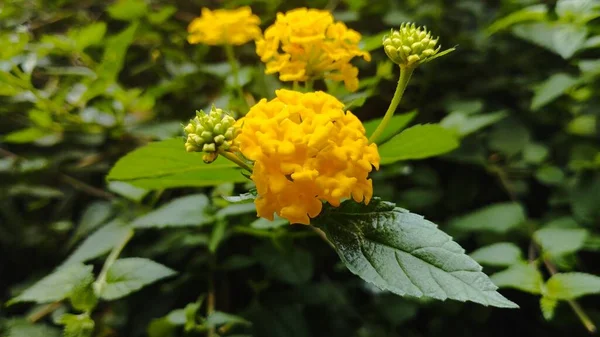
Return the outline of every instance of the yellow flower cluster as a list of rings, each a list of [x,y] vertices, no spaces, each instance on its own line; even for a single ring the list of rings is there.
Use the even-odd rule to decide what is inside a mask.
[[[270,101],[263,99],[250,109],[246,116],[237,121],[236,125],[241,130],[235,141],[243,155],[255,163],[251,177],[256,185],[258,197],[255,201],[258,216],[273,220],[274,212],[293,223],[309,224],[311,219],[321,212],[323,200],[336,207],[340,205],[341,200],[352,197],[355,201],[368,203],[372,196],[372,183],[368,176],[374,166],[378,170],[380,160],[376,144],[369,144],[361,121],[349,111],[344,112],[342,103],[332,96],[323,92],[303,93],[287,90],[277,90],[276,98]]]
[[[316,9],[299,8],[284,13],[278,13],[275,23],[265,30],[264,37],[256,41],[256,52],[267,65],[266,74],[278,73],[281,81],[306,81],[325,78],[343,82],[348,90],[355,92],[358,88],[358,69],[350,64],[351,59],[355,57],[361,57],[370,62],[370,54],[359,49],[358,44],[361,38],[360,33],[346,27],[344,23],[335,22],[330,12]]]
[[[201,16],[195,19],[189,24],[188,29],[189,34],[188,39],[188,43],[195,44],[201,43],[209,45],[242,45],[261,36],[261,31],[259,27],[260,21],[259,16],[253,15],[250,7],[246,6],[232,10],[221,9],[212,11],[207,8],[202,8]]]

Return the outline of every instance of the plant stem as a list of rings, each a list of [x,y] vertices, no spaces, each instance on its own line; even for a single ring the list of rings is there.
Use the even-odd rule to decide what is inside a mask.
[[[305,83],[305,92],[309,92],[313,91],[313,81],[311,80],[307,80]]]
[[[115,246],[106,260],[98,277],[93,286],[95,292],[98,297],[106,284],[106,279],[108,271],[115,262],[126,245],[130,241],[134,234],[134,231],[130,229],[122,239],[119,244]]]
[[[371,143],[375,143],[381,135],[390,121],[397,107],[400,102],[406,88],[410,79],[415,68],[413,67],[404,67],[400,66],[400,75],[396,89],[396,90],[388,108],[382,120],[374,132],[371,136],[369,140]]]
[[[206,317],[209,317],[215,310],[215,288],[214,279],[215,261],[215,257],[213,254],[210,258],[209,265],[208,288],[206,312]],[[215,331],[214,327],[210,327],[207,331],[207,337],[211,337],[215,336]]]
[[[231,66],[235,88],[239,97],[242,101],[246,110],[249,108],[247,103],[241,86],[239,80],[239,73],[238,64],[234,54],[233,46],[226,43],[225,47],[226,55]]]
[[[225,151],[219,151],[219,154],[238,165],[239,166],[244,169],[251,173],[252,173],[252,168],[245,163],[237,156],[233,153]]]

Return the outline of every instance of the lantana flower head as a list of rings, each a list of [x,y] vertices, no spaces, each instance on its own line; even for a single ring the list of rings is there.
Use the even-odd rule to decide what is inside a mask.
[[[306,81],[325,78],[343,82],[348,90],[355,92],[358,88],[358,69],[349,62],[355,57],[362,57],[369,62],[371,58],[369,52],[361,51],[358,45],[361,38],[360,33],[348,28],[341,22],[335,22],[330,12],[316,9],[299,8],[283,13],[278,13],[275,23],[265,30],[264,36],[256,42],[256,50],[262,61],[266,63],[266,74],[278,73],[281,81]]]
[[[269,101],[263,99],[250,109],[246,116],[237,121],[236,125],[240,131],[234,142],[247,159],[255,161],[251,178],[256,185],[258,196],[255,201],[258,216],[273,220],[274,213],[294,223],[310,224],[310,218],[316,217],[322,211],[322,202],[326,201],[333,206],[338,207],[343,199],[351,198],[358,202],[368,203],[372,197],[372,181],[367,177],[373,168],[378,169],[380,158],[375,144],[370,144],[365,135],[365,130],[360,120],[349,111],[343,111],[343,104],[334,97],[323,92],[303,93],[287,90],[277,90],[275,99]]]
[[[206,8],[202,8],[201,16],[196,18],[189,24],[188,29],[189,34],[188,39],[188,43],[195,44],[201,43],[209,45],[223,45],[227,44],[234,45],[242,45],[261,36],[260,23],[260,18],[253,14],[250,7],[246,6],[231,10],[226,9],[212,10]]]

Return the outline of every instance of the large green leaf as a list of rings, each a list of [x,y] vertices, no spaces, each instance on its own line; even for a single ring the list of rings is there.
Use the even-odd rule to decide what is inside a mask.
[[[536,110],[551,102],[579,83],[579,79],[564,73],[557,73],[547,79],[535,89],[535,94],[532,100],[531,107],[532,110]]]
[[[572,272],[574,273],[561,273],[553,275],[547,282],[546,287],[547,291],[546,296],[550,298],[561,300],[568,300],[575,299],[582,296],[600,293],[600,277],[589,274]]]
[[[107,300],[114,300],[125,296],[159,280],[177,274],[174,270],[151,260],[143,258],[126,258],[117,260],[110,268],[107,273],[106,280],[106,285],[101,289],[100,298]]]
[[[390,120],[384,131],[379,138],[379,143],[383,143],[400,132],[403,129],[413,120],[417,113],[416,109],[415,111],[407,112],[408,113],[394,115]],[[369,138],[381,122],[382,118],[377,118],[364,122],[363,125],[366,131],[366,136]]]
[[[542,274],[539,271],[536,266],[523,262],[514,265],[500,272],[491,275],[491,280],[498,286],[502,288],[512,288],[517,289],[534,294],[540,294],[542,290],[543,280]]]
[[[458,138],[450,131],[439,125],[431,124],[417,125],[404,130],[387,142],[379,146],[379,152],[381,159],[381,164],[390,164],[401,160],[422,159],[443,154],[451,151],[458,147],[459,143]]]
[[[107,179],[125,181],[140,187],[155,189],[191,186],[212,186],[228,182],[242,182],[246,180],[236,165],[221,157],[211,164],[204,164],[201,153],[186,153],[181,139],[170,139],[151,143],[128,154],[118,161],[108,174]]]
[[[470,254],[471,257],[479,263],[486,265],[501,266],[508,266],[522,261],[522,253],[518,246],[512,243],[506,242],[502,242],[483,247]]]
[[[454,229],[462,231],[486,231],[500,233],[504,233],[522,224],[525,220],[525,212],[523,208],[520,204],[512,202],[494,204],[481,208],[473,212],[457,218],[453,219],[450,224]]]
[[[477,115],[470,115],[464,112],[456,111],[445,117],[440,123],[442,127],[455,131],[459,136],[464,137],[478,130],[493,124],[506,117],[507,113],[503,111],[500,111],[492,113]]]
[[[103,226],[86,238],[67,259],[62,266],[77,263],[84,262],[100,256],[107,253],[127,235],[131,229],[118,219],[116,219]]]
[[[206,214],[206,210],[209,204],[208,198],[202,194],[196,194],[175,199],[159,208],[136,219],[130,225],[136,228],[144,228],[157,227],[161,228],[166,227],[193,226],[203,225],[211,220],[210,216]]]
[[[91,277],[93,277],[92,272],[93,267],[80,264],[74,264],[56,270],[27,289],[8,303],[28,302],[45,303],[62,300],[69,296],[77,286]]]
[[[463,249],[433,223],[418,215],[397,207],[392,203],[374,199],[368,205],[360,204],[350,200],[343,202],[339,208],[329,208],[313,221],[323,229],[350,271],[381,288],[397,294],[419,297],[424,296],[442,300],[451,299],[462,301],[471,301],[485,305],[508,308],[514,308],[518,306],[495,291],[497,288],[482,271],[482,267],[465,253]]]
[[[587,230],[582,228],[544,228],[535,232],[533,236],[536,241],[543,249],[544,253],[550,256],[555,257],[576,252],[583,247],[589,234]]]

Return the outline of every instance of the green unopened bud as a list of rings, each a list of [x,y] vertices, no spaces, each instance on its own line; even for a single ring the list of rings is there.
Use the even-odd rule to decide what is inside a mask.
[[[383,41],[384,50],[390,59],[395,63],[405,67],[414,67],[448,53],[454,50],[454,48],[449,49],[439,53],[441,46],[437,45],[439,38],[432,38],[431,32],[427,31],[426,27],[418,27],[413,23],[402,23],[399,30],[392,29],[390,35],[384,36]]]
[[[201,110],[196,112],[196,117],[189,122],[184,128],[186,139],[185,148],[187,152],[204,152],[203,160],[208,163],[214,161],[218,156],[219,150],[233,150],[233,140],[239,134],[239,130],[235,126],[235,119],[213,106],[210,112],[206,113]]]

